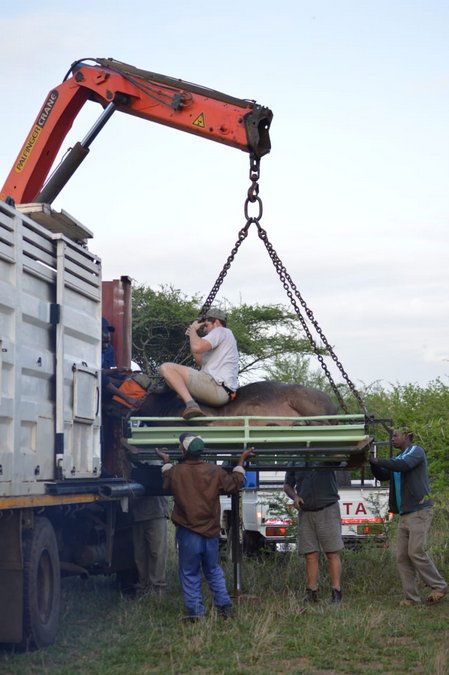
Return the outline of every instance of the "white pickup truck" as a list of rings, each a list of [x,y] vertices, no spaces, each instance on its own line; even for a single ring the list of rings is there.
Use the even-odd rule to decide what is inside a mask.
[[[246,488],[241,492],[240,512],[243,552],[249,554],[254,553],[264,548],[274,550],[296,542],[296,512],[292,510],[291,502],[283,491],[284,471],[261,473],[258,487],[249,478]],[[388,508],[388,489],[371,479],[348,481],[339,488],[343,538],[346,546],[353,546],[366,541],[384,541],[386,524],[389,519]],[[231,523],[231,497],[224,494],[221,498],[221,542],[224,547],[228,541]]]

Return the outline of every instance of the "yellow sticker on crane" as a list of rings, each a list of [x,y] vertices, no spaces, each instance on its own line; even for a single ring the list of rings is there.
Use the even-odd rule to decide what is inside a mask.
[[[15,172],[19,173],[24,169],[30,155],[45,125],[57,102],[59,95],[58,90],[52,90],[49,95],[48,98],[40,112],[34,126],[29,135],[21,151],[20,155],[16,161]]]
[[[193,125],[201,128],[205,128],[205,120],[204,113],[200,113],[195,119],[193,122]]]

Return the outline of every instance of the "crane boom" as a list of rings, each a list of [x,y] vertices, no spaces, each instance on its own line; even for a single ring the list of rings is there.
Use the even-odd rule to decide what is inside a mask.
[[[12,198],[16,204],[37,201],[51,203],[89,152],[89,145],[115,110],[200,136],[244,151],[258,159],[270,151],[269,129],[273,115],[271,111],[252,100],[239,99],[205,87],[174,78],[139,69],[112,59],[86,59],[74,62],[62,83],[50,90],[0,192],[0,199]],[[75,145],[53,176],[48,187],[43,187],[59,150],[77,115],[88,100],[99,103],[105,110],[84,141]]]

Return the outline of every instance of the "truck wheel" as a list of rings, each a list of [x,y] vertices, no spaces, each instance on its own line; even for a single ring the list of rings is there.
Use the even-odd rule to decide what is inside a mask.
[[[41,517],[36,519],[34,529],[26,532],[24,538],[24,638],[27,647],[34,647],[38,648],[47,646],[53,642],[56,636],[59,619],[60,597],[61,590],[59,556],[55,533],[50,521],[46,518]]]
[[[243,531],[243,553],[247,555],[253,555],[259,553],[264,547],[265,543],[264,539],[259,532],[247,531]]]

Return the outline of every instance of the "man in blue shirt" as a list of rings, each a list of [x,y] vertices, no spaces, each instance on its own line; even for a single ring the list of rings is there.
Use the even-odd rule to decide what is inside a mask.
[[[431,590],[427,598],[427,603],[437,603],[448,593],[448,586],[426,551],[427,536],[433,516],[433,503],[431,499],[426,456],[424,449],[419,445],[413,443],[413,434],[408,428],[394,429],[392,439],[393,447],[401,451],[393,458],[389,459],[370,456],[371,471],[376,479],[390,481],[389,506],[391,512],[399,514],[397,541],[396,560],[405,598],[399,603],[405,607],[422,602],[417,587],[417,574]]]
[[[102,320],[102,374],[101,378],[102,394],[102,403],[106,412],[105,406],[109,406],[114,396],[117,396],[126,401],[131,407],[135,407],[137,400],[135,397],[130,396],[124,391],[120,389],[121,384],[131,375],[131,370],[124,368],[117,368],[115,353],[111,339],[111,334],[115,331],[114,327],[110,325],[107,319],[103,317]]]

